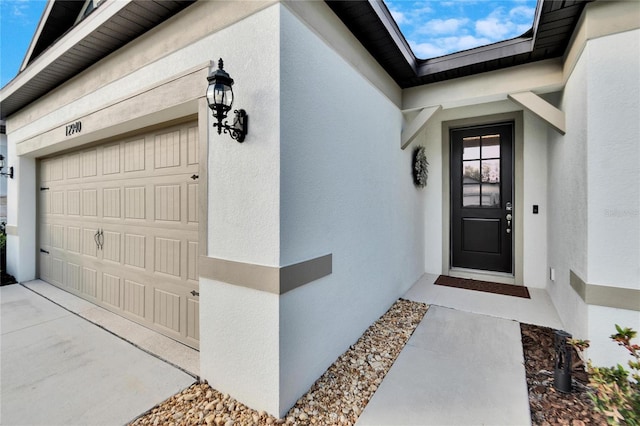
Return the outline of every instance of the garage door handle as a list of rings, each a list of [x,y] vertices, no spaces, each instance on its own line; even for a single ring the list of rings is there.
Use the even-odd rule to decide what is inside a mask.
[[[198,292],[194,290],[190,292],[192,293],[191,294],[194,296],[199,296],[199,292]]]
[[[98,249],[102,250],[103,248],[104,239],[103,230],[98,229],[94,235],[94,240]]]
[[[194,173],[191,177],[192,180],[195,180],[199,178],[199,176],[195,174]]]

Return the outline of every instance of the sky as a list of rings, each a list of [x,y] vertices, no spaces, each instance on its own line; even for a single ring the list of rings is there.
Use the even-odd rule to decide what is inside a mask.
[[[0,87],[4,87],[8,82],[16,76],[28,48],[46,4],[45,0],[0,0]]]
[[[447,1],[429,0],[425,1],[403,0],[384,0],[391,13],[414,53],[419,59],[428,59],[497,42],[520,36],[532,27],[537,0],[459,0]]]

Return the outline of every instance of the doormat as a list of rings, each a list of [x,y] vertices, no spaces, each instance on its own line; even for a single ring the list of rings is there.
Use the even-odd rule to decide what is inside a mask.
[[[468,279],[440,275],[436,280],[434,284],[445,286],[492,293],[525,298],[530,298],[530,297],[527,287],[514,285]]]

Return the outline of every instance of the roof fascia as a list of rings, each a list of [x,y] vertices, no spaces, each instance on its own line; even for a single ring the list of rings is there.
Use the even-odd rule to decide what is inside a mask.
[[[533,47],[533,38],[516,38],[486,46],[468,50],[437,58],[426,60],[418,65],[417,70],[418,77],[424,76],[461,67],[517,55],[530,52]]]
[[[55,1],[48,1],[39,22],[34,35],[31,40],[29,47],[27,51],[19,69],[19,72],[22,72],[26,67],[29,61],[31,55],[49,18],[49,16],[54,5]]]
[[[0,98],[5,99],[14,93],[22,86],[41,72],[63,54],[71,49],[81,41],[127,6],[129,2],[121,1],[115,1],[113,2],[106,2],[100,9],[100,13],[92,13],[69,32],[48,49],[45,51],[3,88],[0,91]]]
[[[411,49],[388,9],[382,0],[368,0],[372,8],[384,26],[403,56],[405,60],[416,73],[417,70],[417,59]]]
[[[543,5],[545,1],[546,0],[537,0],[536,9],[534,17],[533,25],[532,30],[533,30],[532,41],[532,50],[534,46],[534,42],[537,38],[538,31],[541,18],[542,14]]]

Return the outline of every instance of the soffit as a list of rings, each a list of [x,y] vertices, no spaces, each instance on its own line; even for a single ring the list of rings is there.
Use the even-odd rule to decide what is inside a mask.
[[[425,60],[417,59],[410,50],[388,10],[381,0],[352,1],[346,0],[325,0],[329,6],[402,89],[476,74],[561,56],[565,51],[585,5],[592,0],[543,0],[532,30],[517,38],[437,58]]]
[[[75,26],[67,30],[69,16],[77,17],[80,10],[75,11],[69,3],[83,4],[83,2],[57,0],[51,10],[28,61],[29,65],[0,91],[0,119],[3,119],[24,107],[100,60],[192,4],[196,0],[133,0],[120,7],[114,15],[94,28],[78,41],[55,57],[45,58],[49,51],[73,36]],[[30,68],[41,61],[46,62],[34,75],[24,81],[20,80],[21,74],[27,74]],[[111,2],[105,2],[91,14],[100,13],[100,9]],[[63,20],[56,23],[57,18]]]
[[[70,29],[74,24],[84,5],[84,1],[68,0],[58,0],[51,3],[49,8],[46,10],[32,42],[33,46],[29,50],[21,68],[23,69]]]

